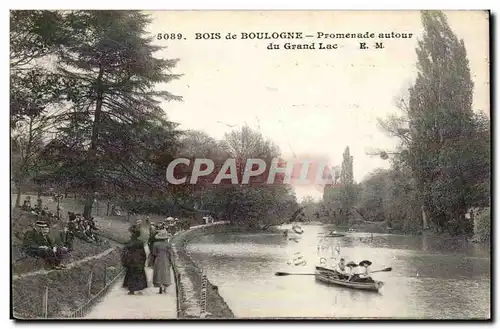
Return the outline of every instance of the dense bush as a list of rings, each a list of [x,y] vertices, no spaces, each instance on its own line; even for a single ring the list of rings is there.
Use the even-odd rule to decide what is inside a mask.
[[[490,208],[486,208],[486,209],[480,212],[474,219],[474,241],[479,242],[486,242],[490,241],[491,237],[491,212]]]

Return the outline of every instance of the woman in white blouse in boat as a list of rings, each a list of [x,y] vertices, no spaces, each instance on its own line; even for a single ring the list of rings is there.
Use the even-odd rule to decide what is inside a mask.
[[[367,260],[362,260],[364,261],[360,262],[358,266],[354,268],[353,269],[350,276],[348,280],[350,281],[359,282],[374,282],[372,278],[370,276],[370,267],[372,263],[371,262]]]

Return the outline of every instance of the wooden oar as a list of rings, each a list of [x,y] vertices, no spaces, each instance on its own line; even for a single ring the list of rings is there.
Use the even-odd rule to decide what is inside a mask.
[[[388,272],[392,271],[392,267],[388,267],[380,270],[372,271],[371,270],[370,275],[371,273],[382,272]]]
[[[297,275],[316,275],[313,273],[295,273],[281,272],[277,272],[276,271],[275,276],[280,276]]]
[[[317,275],[314,273],[295,273],[281,272],[277,272],[276,271],[275,276],[281,276],[298,275]],[[392,271],[392,267],[388,267],[380,270],[372,271],[370,273],[382,272],[388,272]]]

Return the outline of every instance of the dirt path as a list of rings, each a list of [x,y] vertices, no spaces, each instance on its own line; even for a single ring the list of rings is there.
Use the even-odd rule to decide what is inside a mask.
[[[173,319],[177,318],[177,306],[176,291],[173,272],[171,269],[171,280],[172,284],[167,288],[166,294],[158,294],[158,288],[153,287],[152,282],[153,270],[150,268],[146,268],[146,273],[148,280],[148,287],[135,295],[128,295],[126,290],[122,288],[123,280],[118,280],[99,304],[98,303],[85,318],[88,319]],[[146,250],[148,253],[148,248],[146,244]]]
[[[69,269],[77,266],[83,263],[94,260],[104,257],[109,254],[114,250],[116,249],[116,247],[112,247],[99,254],[91,256],[89,256],[67,264],[65,264],[66,268]],[[63,270],[39,270],[37,271],[25,273],[18,275],[14,275],[12,280],[16,280],[21,278],[33,276],[43,274],[47,274],[51,272],[58,271],[65,271]]]

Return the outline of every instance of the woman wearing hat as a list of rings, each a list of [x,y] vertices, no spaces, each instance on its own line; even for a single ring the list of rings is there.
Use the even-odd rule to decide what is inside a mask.
[[[150,226],[149,231],[148,246],[149,250],[148,261],[148,267],[152,267],[153,265],[153,257],[152,252],[154,243],[156,240],[156,235],[161,228],[153,223],[151,223]]]
[[[147,279],[145,270],[146,254],[143,242],[139,239],[141,231],[132,229],[131,232],[131,238],[123,250],[122,255],[122,265],[125,267],[126,273],[124,280],[123,287],[129,289],[129,295],[134,295],[135,291],[140,291],[147,288]]]
[[[166,229],[169,234],[173,236],[174,234],[175,236],[176,230],[176,223],[172,221],[167,223]]]
[[[170,237],[169,233],[164,229],[159,231],[156,235],[152,250],[153,276],[153,285],[159,288],[159,293],[162,294],[171,283],[170,272],[170,262],[169,255],[170,247],[168,241]]]
[[[362,282],[373,282],[373,280],[370,276],[370,268],[369,268],[372,264],[373,263],[367,260],[362,260],[364,261],[360,262],[358,266],[351,276],[350,275],[349,281]]]

